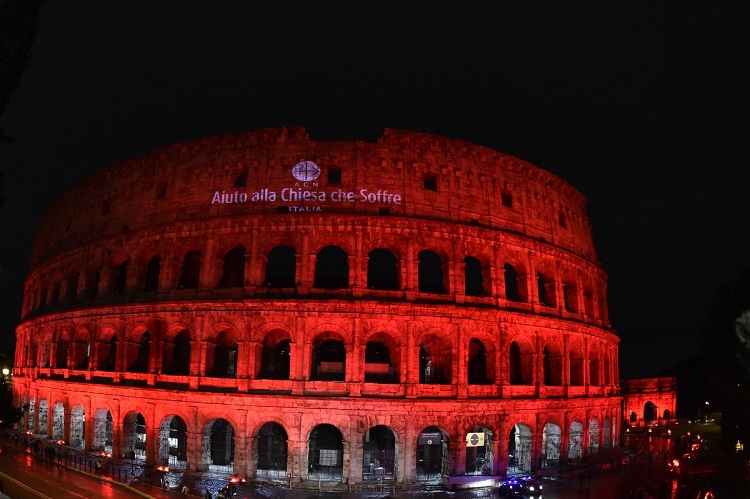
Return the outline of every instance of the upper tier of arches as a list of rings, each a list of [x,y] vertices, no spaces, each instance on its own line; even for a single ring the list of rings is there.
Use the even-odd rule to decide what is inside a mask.
[[[438,223],[419,226],[402,221],[394,225],[365,225],[361,220],[340,219],[335,231],[313,225],[282,225],[246,218],[247,225],[223,224],[165,227],[82,245],[36,267],[27,278],[23,312],[24,318],[69,309],[126,302],[203,299],[320,297],[377,300],[433,301],[463,305],[515,309],[608,326],[605,277],[599,266],[545,243],[479,229]]]

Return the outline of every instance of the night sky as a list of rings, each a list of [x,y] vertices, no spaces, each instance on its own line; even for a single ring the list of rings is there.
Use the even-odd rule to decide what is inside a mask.
[[[514,155],[564,178],[589,199],[588,211],[600,260],[607,274],[611,324],[621,339],[621,378],[652,376],[700,350],[700,324],[710,308],[712,293],[750,266],[750,70],[750,9],[747,2],[424,2],[81,1],[53,0],[42,6],[39,30],[21,81],[0,121],[0,126],[15,142],[0,145],[6,202],[0,211],[0,258],[7,272],[0,275],[0,346],[13,345],[34,227],[49,204],[70,187],[116,163],[164,146],[201,137],[272,127],[303,126],[314,140],[376,140],[386,127],[446,135]]]

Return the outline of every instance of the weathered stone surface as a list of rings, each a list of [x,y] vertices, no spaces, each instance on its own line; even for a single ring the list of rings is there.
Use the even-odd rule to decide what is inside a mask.
[[[39,224],[26,286],[22,321],[17,329],[14,390],[17,402],[30,404],[26,428],[91,449],[111,447],[116,455],[198,469],[229,464],[234,474],[314,480],[328,466],[343,482],[356,483],[379,477],[404,482],[435,480],[433,474],[505,474],[509,464],[530,471],[558,459],[576,459],[616,444],[620,410],[617,337],[608,324],[605,274],[597,261],[583,197],[564,181],[516,158],[457,140],[389,129],[377,143],[314,142],[302,129],[273,129],[178,144],[117,165],[63,195]],[[283,463],[270,464],[270,455],[282,449]]]

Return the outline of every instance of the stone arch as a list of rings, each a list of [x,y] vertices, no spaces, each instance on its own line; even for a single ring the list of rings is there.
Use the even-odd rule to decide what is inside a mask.
[[[448,273],[446,267],[448,260],[437,252],[431,249],[423,249],[418,254],[418,289],[420,293],[445,294],[449,292],[448,277]]]
[[[601,364],[599,351],[597,347],[593,346],[589,351],[589,384],[592,386],[601,386],[600,372]]]
[[[146,292],[154,292],[158,290],[161,268],[161,257],[158,253],[151,257],[146,264],[146,267],[143,285],[143,290]]]
[[[562,386],[563,376],[563,354],[562,349],[556,341],[548,341],[544,346],[542,351],[543,379],[543,383],[548,386]]]
[[[178,285],[179,289],[198,289],[200,282],[200,278],[202,255],[202,251],[195,249],[185,251],[181,264]]]
[[[341,246],[335,245],[329,245],[320,249],[316,255],[314,279],[313,287],[324,289],[345,289],[349,287],[349,270],[348,254]]]
[[[274,329],[267,332],[263,338],[261,352],[261,360],[258,373],[258,378],[263,379],[273,379],[282,380],[290,378],[291,358],[291,338],[289,332],[284,329]]]
[[[202,469],[213,472],[219,472],[231,474],[234,472],[235,436],[235,431],[231,423],[223,418],[215,418],[206,422],[204,426],[202,442]]]
[[[127,333],[125,347],[126,348],[125,355],[126,359],[125,364],[128,372],[141,373],[145,373],[149,372],[151,352],[152,335],[149,327],[142,323],[137,325]]]
[[[420,347],[419,356],[419,383],[424,384],[450,384],[452,380],[453,361],[452,346],[450,339],[444,335],[432,332],[429,332],[422,335],[419,343]]]
[[[656,405],[652,401],[648,401],[644,404],[643,411],[643,420],[647,423],[656,420],[658,415]]]
[[[113,260],[113,269],[112,292],[116,295],[126,294],[128,281],[128,274],[130,270],[130,261],[128,256],[123,255],[118,258]]]
[[[257,474],[259,478],[282,479],[286,478],[288,455],[288,434],[285,428],[277,422],[266,422],[259,428],[256,450]]]
[[[464,292],[466,296],[489,296],[489,281],[487,273],[487,268],[478,258],[469,255],[464,258]]]
[[[288,245],[279,245],[273,247],[266,255],[265,263],[264,286],[272,288],[292,288],[296,286],[296,261],[297,257],[295,248]]]
[[[58,331],[56,339],[54,367],[60,369],[71,367],[68,365],[70,344],[70,334],[67,328],[65,328]]]
[[[542,437],[542,468],[549,468],[551,469],[559,467],[560,463],[560,452],[562,433],[560,426],[555,422],[549,420],[544,427]]]
[[[47,330],[42,333],[41,347],[40,354],[40,360],[39,365],[43,368],[47,368],[51,367],[51,360],[53,340],[53,331]]]
[[[611,430],[611,425],[609,417],[604,417],[603,443],[603,447],[605,450],[611,447],[612,440],[611,435],[612,435]]]
[[[161,347],[162,351],[161,372],[164,374],[185,376],[190,374],[191,360],[191,355],[193,336],[190,328],[186,325],[182,323],[176,323],[169,326],[166,333],[162,339]]]
[[[92,450],[106,452],[111,454],[113,450],[113,421],[111,411],[107,408],[100,408],[95,411],[93,421],[93,437]],[[125,454],[126,459],[130,457]]]
[[[494,467],[493,442],[493,431],[484,425],[475,425],[471,431],[466,436],[465,475],[488,475],[493,473]]]
[[[399,261],[395,253],[388,248],[375,248],[369,252],[367,263],[367,285],[368,289],[381,290],[396,290],[400,289],[399,276]]]
[[[483,341],[473,336],[469,341],[467,353],[467,364],[468,384],[473,385],[477,385],[491,384],[494,380],[494,365],[492,351],[488,351]]]
[[[217,288],[239,288],[244,287],[245,259],[245,246],[239,245],[228,250],[224,255],[222,259],[222,273]]]
[[[399,378],[400,368],[402,360],[400,345],[393,335],[383,331],[368,334],[364,339],[365,345],[364,368],[364,376],[365,382],[380,383],[399,383]]]
[[[307,441],[308,455],[308,479],[336,479],[341,480],[343,477],[343,462],[344,440],[342,432],[336,426],[326,423],[316,425],[308,435]]]
[[[569,365],[570,373],[570,386],[584,386],[584,354],[582,345],[577,343],[570,345],[569,352],[570,361]]]
[[[508,444],[508,452],[509,456],[508,473],[515,472],[525,473],[531,471],[532,461],[531,457],[532,441],[532,431],[530,426],[520,422],[513,425],[509,431]]]
[[[70,412],[70,446],[82,449],[85,448],[85,415],[83,406],[79,404],[73,407]]]
[[[39,402],[38,430],[40,434],[45,436],[49,435],[49,427],[48,423],[49,419],[48,412],[49,408],[48,407],[49,404],[47,398],[41,398]]]
[[[241,335],[238,329],[232,324],[225,322],[221,322],[211,328],[211,334],[205,339],[204,346],[206,350],[206,362],[204,375],[213,377],[228,378],[236,377],[237,373],[237,362],[240,354],[239,349],[239,343]]]
[[[362,438],[363,459],[362,464],[362,477],[363,481],[370,480],[385,479],[390,480],[394,479],[397,466],[398,442],[396,434],[390,427],[383,425],[378,425],[368,429],[364,434]]]
[[[570,425],[569,430],[569,437],[568,460],[578,460],[582,458],[583,454],[583,424],[578,420],[573,420]]]
[[[344,381],[346,372],[346,359],[347,355],[345,343],[342,337],[338,333],[328,331],[316,335],[311,343],[311,367],[310,380]]]
[[[123,453],[125,457],[138,462],[146,462],[146,450],[147,428],[145,418],[141,412],[135,411],[131,411],[126,414],[123,423]]]
[[[111,372],[115,370],[116,366],[118,343],[118,337],[115,328],[110,325],[105,325],[99,332],[97,344],[97,354],[98,364],[97,369],[101,371],[107,371]]]
[[[84,370],[89,369],[89,361],[91,353],[91,335],[89,329],[86,327],[80,327],[75,333],[72,351],[72,368],[78,370]]]
[[[450,457],[449,446],[449,434],[443,429],[436,426],[429,426],[422,429],[417,438],[417,446],[416,450],[417,456],[416,477],[418,482],[428,484],[438,484],[442,483],[442,477],[449,475],[449,461]]]
[[[158,453],[158,459],[160,464],[179,469],[187,469],[187,426],[184,419],[177,415],[169,415],[162,420],[159,430]]]
[[[542,264],[537,269],[536,278],[539,304],[549,307],[554,308],[557,306],[556,286],[556,282],[554,270],[548,264]]]
[[[594,455],[598,453],[600,444],[599,439],[600,429],[599,424],[599,420],[595,417],[589,418],[589,446],[588,455]]]
[[[509,344],[509,380],[511,385],[533,385],[533,350],[530,342],[522,337],[517,337]]]
[[[53,407],[53,425],[51,438],[55,440],[64,440],[65,416],[65,408],[63,402],[57,401]]]
[[[580,313],[581,307],[579,301],[579,288],[578,281],[575,275],[572,271],[567,271],[563,273],[562,280],[562,291],[563,305],[565,310],[572,313]]]
[[[518,258],[512,257],[506,260],[503,265],[505,288],[505,298],[509,301],[528,303],[528,273],[524,264]]]

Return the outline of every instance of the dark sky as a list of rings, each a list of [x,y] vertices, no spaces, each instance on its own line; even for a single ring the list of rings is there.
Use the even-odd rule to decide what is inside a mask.
[[[17,324],[33,229],[45,208],[66,189],[118,162],[163,146],[204,136],[299,124],[316,140],[375,140],[386,127],[433,133],[465,140],[517,156],[564,178],[589,199],[588,210],[600,259],[608,275],[611,323],[621,338],[621,377],[652,376],[700,349],[700,323],[710,307],[712,293],[750,265],[750,80],[750,10],[747,2],[453,2],[119,1],[104,2],[53,0],[43,6],[38,34],[20,84],[0,122],[0,126],[15,142],[0,147],[6,202],[0,212],[0,257],[8,271],[0,277],[0,344],[10,345]]]

